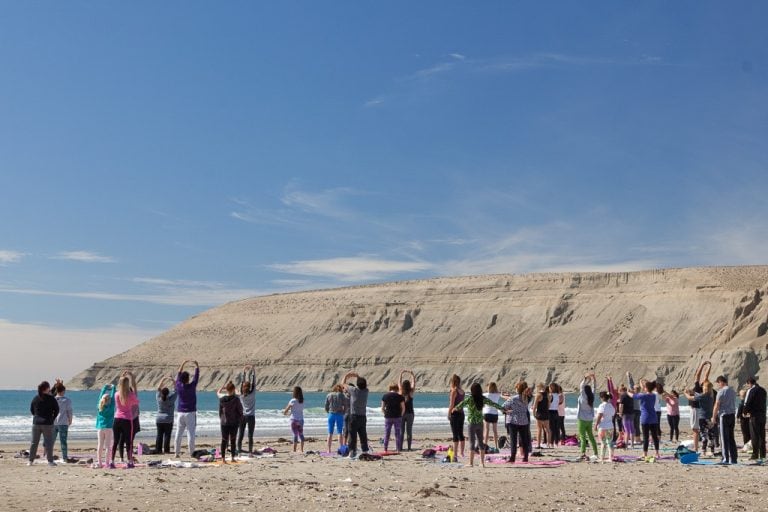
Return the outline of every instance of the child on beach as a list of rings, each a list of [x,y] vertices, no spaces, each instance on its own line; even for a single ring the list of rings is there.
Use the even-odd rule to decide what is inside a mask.
[[[330,392],[326,397],[325,410],[328,415],[328,426],[327,449],[327,453],[331,453],[334,428],[339,437],[339,446],[344,444],[342,433],[343,429],[344,417],[346,412],[346,400],[340,384],[335,384]]]
[[[381,409],[384,415],[385,426],[384,445],[384,452],[388,451],[390,435],[394,426],[395,433],[396,447],[402,446],[402,434],[401,430],[402,424],[402,417],[405,411],[405,399],[399,392],[399,385],[393,382],[389,386],[389,391],[382,396]]]
[[[231,451],[231,461],[234,462],[237,453],[236,442],[237,433],[243,416],[243,409],[241,401],[236,395],[236,388],[233,382],[229,381],[218,392],[225,391],[223,395],[220,394],[219,405],[219,411],[221,434],[221,446],[220,451],[223,463],[226,463],[226,451],[228,443]]]
[[[68,430],[72,423],[73,419],[73,410],[71,400],[65,396],[66,389],[61,379],[56,379],[53,389],[56,400],[59,406],[59,413],[54,422],[53,442],[55,446],[57,436],[59,437],[62,451],[62,460],[68,463]]]
[[[484,439],[489,440],[491,431],[492,430],[495,446],[498,451],[498,431],[497,427],[499,414],[497,409],[491,406],[483,406],[483,416],[485,429],[484,432]],[[498,386],[494,381],[488,384],[487,392],[483,396],[493,402],[498,404],[501,396],[498,390]]]
[[[482,411],[484,406],[489,406],[499,410],[504,410],[498,403],[493,402],[483,396],[482,386],[478,383],[473,383],[470,389],[471,394],[455,406],[453,410],[462,410],[466,407],[468,411],[467,417],[470,441],[470,466],[473,466],[475,451],[479,450],[480,455],[481,465],[485,468],[485,446],[483,436],[483,416]]]
[[[663,393],[663,397],[666,403],[666,408],[667,418],[670,429],[670,441],[679,441],[679,424],[680,420],[679,403],[679,394],[676,390],[672,390],[671,393]]]
[[[169,387],[163,385],[167,382],[174,383],[173,377],[164,377],[158,384],[156,396],[157,411],[156,416],[156,425],[157,433],[154,454],[170,454],[170,443],[174,420],[176,393],[171,393]]]
[[[126,442],[128,446],[128,459],[127,468],[134,468],[133,444],[134,432],[134,415],[139,405],[139,400],[136,391],[136,384],[134,374],[129,371],[125,371],[119,380],[115,397],[115,417],[113,426],[114,438],[111,455],[113,462],[120,441]],[[114,463],[109,465],[110,469],[114,469]]]
[[[295,386],[293,390],[292,398],[282,413],[286,415],[290,414],[291,428],[293,436],[293,451],[296,452],[299,444],[301,453],[304,453],[304,446],[305,438],[303,432],[304,418],[303,414],[304,404],[303,392],[301,387]]]
[[[244,367],[241,379],[239,400],[240,400],[243,411],[242,419],[238,429],[237,442],[237,447],[238,453],[243,453],[242,445],[245,434],[246,428],[248,432],[248,440],[249,454],[253,453],[253,440],[255,425],[256,398],[255,393],[255,370],[253,366]]]
[[[596,384],[595,373],[587,373],[580,384],[580,391],[578,401],[577,416],[577,420],[580,443],[580,452],[582,459],[586,459],[586,450],[588,442],[591,446],[593,451],[593,456],[588,459],[596,462],[598,453],[595,439],[592,430],[592,423],[594,420],[594,391],[590,383]]]
[[[601,403],[597,410],[597,415],[595,419],[595,429],[598,433],[598,438],[601,445],[601,462],[606,463],[606,451],[608,454],[608,461],[613,461],[613,447],[612,442],[613,420],[615,413],[615,409],[611,401],[610,395],[603,390],[599,395]]]
[[[404,397],[405,403],[405,412],[402,418],[402,429],[401,442],[398,447],[398,451],[403,451],[403,439],[407,437],[407,450],[411,452],[412,446],[412,430],[415,416],[414,411],[413,400],[416,389],[416,378],[414,373],[410,370],[402,370],[400,374],[399,383],[400,387],[399,392]],[[411,380],[404,380],[403,377],[410,373]]]
[[[625,446],[634,449],[635,432],[634,427],[634,400],[627,392],[628,390],[626,385],[622,384],[619,388],[620,397],[619,402],[619,413],[621,416],[623,427],[623,441]]]
[[[113,440],[113,429],[115,409],[115,401],[114,399],[116,388],[113,384],[107,384],[102,387],[97,404],[96,428],[98,436],[97,445],[97,453],[96,460],[93,465],[93,468],[101,468],[113,465],[113,460],[111,454],[111,447]],[[104,459],[104,464],[101,463]]]

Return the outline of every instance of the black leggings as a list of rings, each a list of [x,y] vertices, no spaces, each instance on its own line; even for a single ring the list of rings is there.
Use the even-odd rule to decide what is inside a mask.
[[[506,426],[511,445],[511,454],[510,461],[515,462],[518,449],[518,440],[523,449],[523,461],[528,461],[529,451],[531,444],[531,440],[530,427],[527,425],[516,425],[507,423]]]
[[[679,440],[679,429],[680,415],[667,415],[667,418],[670,429],[670,441],[675,440]]]
[[[242,452],[242,444],[246,428],[247,426],[248,434],[248,453],[253,453],[253,437],[255,425],[255,416],[243,416],[243,417],[239,425],[237,439],[237,446],[238,452]]]
[[[234,460],[236,453],[236,440],[239,424],[233,425],[221,425],[221,449],[220,449],[222,460],[226,457],[226,450],[228,443],[230,447],[232,460]]]
[[[463,432],[464,426],[465,415],[463,411],[454,411],[450,417],[450,423],[452,434],[452,440],[455,442],[464,441],[465,437]]]
[[[154,454],[170,454],[170,445],[171,435],[173,427],[173,423],[156,423],[157,431],[155,450]]]
[[[649,434],[653,438],[653,442],[656,453],[659,449],[659,429],[658,424],[641,424],[642,430],[643,451],[647,453],[649,446]]]
[[[549,410],[549,422],[550,444],[558,445],[560,441],[560,434],[559,415],[557,410]]]
[[[128,461],[133,462],[133,422],[134,421],[115,417],[113,425],[113,432],[114,436],[112,451],[112,460],[114,461],[117,450],[119,444],[123,443],[127,444],[128,450]]]

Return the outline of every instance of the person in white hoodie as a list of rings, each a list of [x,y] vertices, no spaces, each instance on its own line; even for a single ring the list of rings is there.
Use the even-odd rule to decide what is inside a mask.
[[[60,440],[63,462],[68,462],[68,430],[73,421],[73,409],[71,400],[65,396],[66,389],[61,379],[57,379],[53,387],[56,400],[59,406],[59,413],[54,422],[53,442],[55,446],[57,436]]]

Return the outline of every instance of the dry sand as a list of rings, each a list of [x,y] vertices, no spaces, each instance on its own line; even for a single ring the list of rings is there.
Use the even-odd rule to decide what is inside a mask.
[[[510,510],[765,510],[765,490],[768,480],[768,467],[746,466],[717,467],[685,466],[675,461],[620,463],[569,463],[557,468],[533,469],[511,468],[506,465],[487,464],[487,468],[446,466],[422,460],[419,452],[406,453],[375,462],[352,461],[289,453],[289,445],[271,440],[259,440],[278,449],[278,456],[235,465],[189,469],[96,470],[70,465],[27,467],[22,460],[12,458],[14,451],[29,446],[3,445],[0,463],[0,486],[3,496],[2,511],[147,511],[360,510],[408,510],[459,509],[479,511]],[[577,455],[577,447],[545,451],[544,459]],[[431,437],[417,440],[419,446],[446,442],[444,438]],[[72,453],[94,452],[94,446],[78,443]],[[324,450],[324,442],[309,442],[306,450]],[[200,440],[200,445],[213,445],[214,439]]]

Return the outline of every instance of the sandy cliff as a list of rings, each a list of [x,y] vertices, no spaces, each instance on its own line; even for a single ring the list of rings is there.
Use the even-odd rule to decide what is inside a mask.
[[[415,370],[421,390],[444,390],[449,376],[456,372],[466,380],[498,381],[508,388],[521,374],[531,381],[554,379],[573,389],[587,368],[617,376],[630,369],[636,376],[657,376],[677,388],[690,381],[694,367],[703,359],[713,360],[713,373],[726,373],[743,380],[749,373],[768,374],[768,343],[767,266],[660,270],[625,273],[577,273],[485,276],[435,279],[258,297],[224,305],[199,314],[154,339],[85,370],[71,382],[72,387],[93,388],[113,378],[123,367],[136,371],[141,387],[152,388],[160,376],[173,373],[182,359],[198,359],[202,368],[201,385],[214,389],[247,362],[256,364],[260,389],[282,390],[298,384],[306,390],[326,390],[350,368],[359,371],[376,390],[384,387],[403,367]]]

